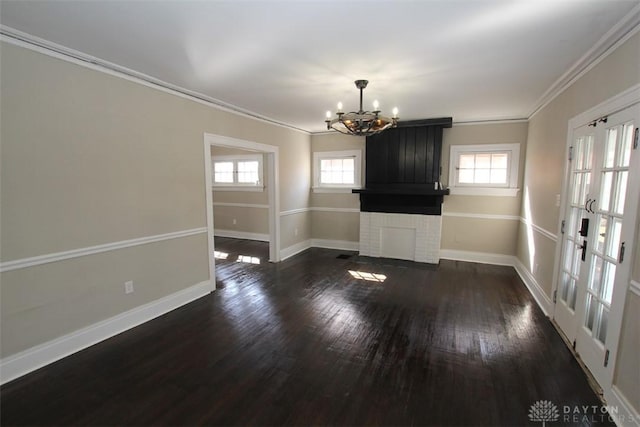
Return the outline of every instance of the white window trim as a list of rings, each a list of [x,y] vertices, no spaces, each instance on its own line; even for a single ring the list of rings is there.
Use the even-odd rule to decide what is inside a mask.
[[[312,190],[316,193],[351,193],[351,189],[361,188],[362,178],[362,150],[343,150],[339,151],[313,152],[313,185]],[[320,161],[324,159],[346,158],[353,157],[355,165],[354,178],[354,184],[320,184]]]
[[[518,179],[520,159],[520,143],[510,143],[507,144],[457,145],[450,146],[449,177],[449,184],[450,194],[455,195],[496,196],[514,197],[519,193],[518,183]],[[508,186],[492,186],[469,184],[459,184],[457,181],[457,162],[459,154],[468,153],[483,153],[510,152],[509,167],[509,181]]]
[[[212,174],[212,186],[217,191],[239,191],[262,192],[264,191],[263,163],[263,154],[248,154],[246,155],[227,155],[211,156]],[[234,181],[237,175],[236,172],[238,161],[258,161],[259,184],[245,183],[240,183],[236,182],[232,183],[215,183],[215,168],[214,163],[219,162],[234,162]]]

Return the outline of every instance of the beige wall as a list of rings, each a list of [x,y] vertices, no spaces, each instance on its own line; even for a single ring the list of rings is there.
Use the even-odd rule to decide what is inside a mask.
[[[311,216],[312,220],[311,235],[313,239],[321,239],[354,242],[359,242],[359,213],[351,211],[359,209],[359,196],[351,193],[322,193],[312,192],[310,196],[310,206],[313,210]],[[313,152],[321,152],[347,150],[362,150],[362,174],[361,178],[364,186],[365,172],[365,149],[366,141],[364,137],[355,137],[334,132],[334,133],[315,135],[311,136],[311,150],[309,161],[313,169]],[[324,212],[322,208],[330,208]]]
[[[620,389],[631,405],[635,408],[636,412],[640,412],[640,367],[639,363],[640,355],[640,296],[629,291],[625,305],[624,317],[619,346],[620,350],[618,357],[614,379],[614,384]]]
[[[614,379],[614,384],[623,392],[625,396],[634,407],[636,411],[640,413],[640,365],[638,362],[640,359],[640,296],[630,291],[627,294],[623,318],[623,323],[620,340],[618,357]],[[640,224],[636,228],[635,249],[635,260],[632,278],[636,283],[640,283]]]
[[[579,79],[530,119],[527,143],[522,215],[535,225],[558,235],[559,209],[556,205],[556,195],[561,193],[568,123],[570,119],[631,87],[640,83],[640,32],[636,34]],[[640,377],[638,369],[638,313],[640,309],[638,298],[629,293],[623,320],[623,333],[618,352],[617,371],[614,383],[636,409],[640,413]],[[532,227],[521,223],[517,257],[531,272],[542,289],[551,297],[556,243]],[[635,277],[638,278],[640,260],[636,256]]]
[[[497,196],[479,196],[453,195],[445,196],[443,206],[442,249],[449,250],[466,251],[513,256],[517,250],[518,229],[521,200],[521,191],[515,197]],[[518,185],[521,189],[528,125],[525,121],[514,123],[462,125],[454,125],[451,129],[444,129],[442,157],[442,183],[448,186],[449,178],[450,147],[454,145],[494,144],[515,143],[520,144],[520,152]]]
[[[1,175],[0,199],[2,208],[0,249],[2,262],[139,238],[205,227],[204,132],[278,146],[281,182],[280,195],[282,210],[308,208],[310,135],[218,110],[203,104],[6,43],[1,44]],[[209,276],[205,233],[1,273],[0,281],[2,358],[207,280]],[[300,232],[295,237],[290,227],[291,217],[282,217],[282,242],[289,245],[310,238],[310,217],[307,213],[294,220]],[[125,280],[134,280],[135,293],[124,295]]]
[[[269,235],[269,208],[242,206],[216,206],[217,203],[223,204],[228,203],[250,205],[260,205],[269,206],[269,193],[268,182],[269,166],[265,155],[263,155],[263,180],[264,186],[263,191],[225,191],[214,188],[212,193],[214,219],[214,227],[216,231],[236,232]],[[252,151],[225,147],[211,146],[211,156],[247,155],[256,153]]]
[[[445,250],[452,250],[476,252],[487,254],[495,254],[512,256],[516,253],[518,226],[518,221],[513,220],[474,218],[467,218],[443,216],[442,223],[442,228],[441,247]]]

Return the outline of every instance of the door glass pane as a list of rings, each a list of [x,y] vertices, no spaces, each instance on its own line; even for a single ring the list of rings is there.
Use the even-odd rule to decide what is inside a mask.
[[[600,306],[600,314],[599,319],[600,317],[599,325],[598,340],[604,344],[606,340],[608,322],[608,318],[609,312],[604,306]]]
[[[599,205],[601,210],[608,211],[609,209],[610,200],[612,184],[613,176],[613,172],[604,172],[602,181],[601,186],[600,203]]]
[[[614,165],[615,154],[616,148],[617,132],[617,128],[612,128],[607,130],[607,138],[605,151],[605,155],[604,168],[612,168]]]
[[[617,173],[617,178],[615,195],[614,206],[614,212],[620,214],[624,214],[624,207],[627,189],[628,171],[622,171]]]
[[[568,306],[573,310],[575,310],[576,302],[577,291],[577,287],[575,279],[572,278],[570,282],[569,290],[568,295]]]
[[[568,228],[567,228],[569,236],[573,237],[577,235],[577,232],[580,227],[578,226],[579,222],[577,219],[580,214],[580,209],[573,206],[570,210],[568,222]]]
[[[609,230],[609,237],[607,245],[606,255],[612,258],[617,258],[620,244],[622,227],[622,223],[621,219],[616,218],[612,218]]]
[[[585,325],[592,332],[597,306],[597,305],[591,294],[588,294],[587,299],[586,307],[587,307],[586,313],[587,313]]]
[[[584,169],[588,169],[589,170],[592,168],[593,152],[592,148],[593,144],[593,137],[594,136],[590,135],[585,140],[583,152],[585,160],[584,163]]]
[[[584,165],[584,158],[583,154],[584,144],[584,137],[580,137],[576,140],[575,149],[574,147],[575,153],[574,152],[575,164],[575,169],[579,169],[577,170],[583,169]]]
[[[589,280],[589,289],[593,291],[596,295],[599,290],[602,272],[603,259],[598,256],[593,256],[593,261],[591,270],[591,274]]]
[[[579,250],[579,245],[576,245],[576,250],[574,254],[573,266],[571,272],[571,273],[574,277],[578,277],[579,275],[580,270],[581,266],[581,259],[582,261],[581,254],[582,252],[580,248]]]
[[[586,172],[585,171],[583,181],[584,179],[584,186],[582,194],[581,203],[583,205],[586,200],[586,196],[589,194],[591,181],[591,174],[590,172]]]
[[[563,277],[561,285],[561,299],[567,303],[567,299],[569,287],[570,277],[567,273],[563,273]]]
[[[624,167],[628,167],[630,163],[630,159],[634,128],[632,124],[625,124],[623,130],[623,138],[621,142],[620,156],[619,157],[618,166]]]
[[[572,261],[574,255],[575,249],[574,243],[572,241],[568,240],[566,241],[565,254],[565,270],[569,272],[571,271]]]
[[[597,231],[598,233],[595,250],[596,252],[601,254],[604,252],[604,248],[606,236],[608,220],[608,217],[604,216],[600,216],[599,226]]]
[[[581,202],[582,198],[581,196],[582,186],[582,173],[574,173],[574,180],[573,185],[574,185],[573,189],[572,202],[573,204],[582,205],[583,203]]]
[[[611,302],[614,282],[615,277],[616,265],[606,261],[604,261],[604,273],[602,283],[602,292],[601,296],[602,300],[608,304],[612,303]]]

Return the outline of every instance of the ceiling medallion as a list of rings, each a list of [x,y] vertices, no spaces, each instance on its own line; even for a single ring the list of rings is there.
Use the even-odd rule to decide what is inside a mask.
[[[332,113],[328,110],[326,116],[327,130],[333,129],[344,134],[359,136],[366,136],[379,133],[389,128],[396,127],[398,120],[398,109],[394,107],[392,119],[384,116],[380,115],[379,104],[376,99],[373,103],[374,111],[363,111],[363,91],[367,86],[368,80],[356,80],[355,85],[360,91],[360,109],[356,112],[343,113],[342,108],[342,103],[338,102],[337,118],[331,119]]]

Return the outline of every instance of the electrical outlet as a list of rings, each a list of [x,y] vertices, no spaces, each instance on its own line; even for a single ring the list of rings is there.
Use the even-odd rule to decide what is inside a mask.
[[[237,220],[234,218],[232,221],[233,225],[236,225],[237,224]]]
[[[124,283],[125,289],[125,293],[128,294],[133,293],[134,291],[133,281],[127,281]]]
[[[561,203],[561,196],[560,194],[556,194],[556,207],[560,207]]]
[[[534,266],[533,271],[534,274],[537,274],[539,270],[539,265],[537,262]]]
[[[298,236],[298,228],[295,228],[294,231],[294,235],[297,236]]]

